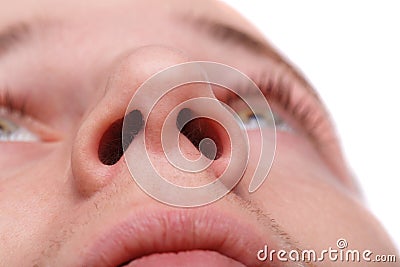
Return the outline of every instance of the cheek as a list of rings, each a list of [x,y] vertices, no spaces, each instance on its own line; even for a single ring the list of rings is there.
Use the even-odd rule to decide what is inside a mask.
[[[2,143],[0,142],[0,193],[8,183],[17,183],[21,185],[25,185],[28,184],[29,186],[38,185],[43,182],[49,181],[49,179],[42,179],[42,176],[47,176],[50,171],[60,171],[54,168],[50,165],[56,162],[57,166],[63,163],[63,167],[59,167],[65,169],[70,160],[70,149],[71,144],[66,142],[62,146],[60,142],[18,142]],[[64,157],[60,159],[60,155],[64,155]]]
[[[336,244],[338,239],[345,238],[352,249],[369,249],[376,253],[389,251],[390,243],[388,238],[373,216],[368,212],[358,198],[347,189],[326,165],[312,146],[302,138],[289,134],[279,134],[275,159],[269,175],[259,190],[248,197],[255,202],[279,224],[281,229],[292,237],[293,241],[297,242],[301,248],[316,249],[321,250],[330,248],[337,249]]]
[[[32,261],[32,257],[38,257],[45,246],[49,245],[45,242],[60,229],[57,225],[63,215],[59,212],[68,212],[69,208],[68,203],[65,199],[68,195],[65,177],[67,168],[68,160],[54,156],[62,154],[53,152],[57,149],[54,145],[31,145],[28,150],[26,144],[24,148],[19,147],[19,145],[14,144],[6,149],[10,152],[10,157],[6,160],[2,157],[0,161],[3,167],[0,171],[0,239],[5,246],[0,251],[0,259],[9,259],[13,252],[23,251],[27,262]],[[16,153],[15,149],[20,149],[20,153]],[[15,260],[20,260],[17,256]],[[3,166],[3,159],[5,163]]]
[[[0,173],[0,186],[7,177],[13,176],[16,172],[22,172],[22,170],[31,168],[37,164],[42,158],[37,155],[44,155],[48,154],[51,148],[42,144],[25,142],[18,143],[14,143],[0,142],[0,162],[1,166]]]

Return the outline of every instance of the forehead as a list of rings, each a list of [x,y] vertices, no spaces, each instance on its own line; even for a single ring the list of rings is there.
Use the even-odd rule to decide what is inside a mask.
[[[80,21],[81,23],[95,21],[101,25],[102,22],[125,23],[132,21],[138,24],[142,21],[142,27],[151,26],[145,22],[155,22],[170,19],[194,18],[201,17],[211,18],[217,22],[228,24],[233,27],[253,35],[259,35],[260,33],[235,11],[230,8],[220,1],[212,0],[149,0],[145,1],[137,0],[115,0],[111,1],[105,0],[93,0],[83,1],[75,0],[69,1],[35,0],[21,0],[17,1],[8,1],[2,4],[0,11],[0,30],[17,21],[46,20],[73,21]]]
[[[226,51],[218,50],[216,46],[211,47],[216,51],[210,52],[209,39],[230,40],[234,43],[240,43],[256,52],[266,52],[275,59],[281,60],[267,44],[258,31],[236,12],[219,1],[207,0],[165,0],[131,1],[121,0],[111,1],[103,0],[97,1],[89,0],[84,2],[78,1],[52,1],[46,0],[30,1],[24,0],[5,5],[0,11],[0,56],[6,54],[16,58],[7,47],[15,48],[22,43],[26,49],[29,42],[30,59],[39,53],[43,59],[56,59],[62,57],[67,50],[69,54],[74,53],[71,58],[80,58],[84,55],[87,63],[100,60],[105,62],[109,62],[122,52],[141,45],[158,44],[179,48],[189,53],[192,59],[211,60],[219,60],[220,54],[226,54]],[[65,64],[71,61],[64,58],[57,62]],[[34,38],[34,42],[23,40],[26,36]],[[204,39],[205,28],[207,28],[208,37]],[[206,51],[211,58],[203,58]],[[193,47],[193,41],[198,45]],[[200,56],[199,51],[203,52]]]
[[[47,55],[50,51],[54,55],[60,55],[65,52],[58,51],[67,49],[71,52],[74,51],[89,58],[92,53],[103,51],[111,58],[128,47],[133,47],[137,45],[156,44],[161,40],[163,44],[167,46],[178,47],[185,43],[182,48],[192,50],[193,43],[188,46],[188,40],[203,40],[204,26],[201,22],[206,21],[212,23],[204,23],[214,25],[219,23],[224,28],[231,28],[240,33],[245,33],[249,38],[245,38],[240,34],[229,34],[233,39],[242,41],[247,39],[247,45],[256,40],[256,46],[262,43],[261,47],[271,50],[260,33],[249,23],[236,12],[219,1],[209,0],[150,0],[146,1],[134,0],[117,0],[113,1],[103,0],[74,1],[26,0],[4,4],[0,12],[0,37],[6,36],[0,39],[0,56],[8,46],[15,47],[13,40],[20,42],[18,33],[27,33],[29,29],[33,29],[35,39],[40,41],[36,43],[46,43],[47,48],[41,44],[34,49],[45,50],[41,55]],[[224,31],[216,34],[211,31],[211,36],[227,39]],[[110,61],[104,57],[104,61]]]

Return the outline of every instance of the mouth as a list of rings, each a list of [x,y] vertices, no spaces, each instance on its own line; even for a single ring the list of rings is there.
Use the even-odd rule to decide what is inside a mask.
[[[115,224],[96,239],[88,249],[79,266],[105,266],[116,267],[125,266],[129,267],[138,266],[144,266],[148,267],[157,266],[167,267],[172,266],[205,266],[209,267],[216,266],[261,266],[263,262],[257,261],[257,251],[261,249],[266,242],[272,247],[277,247],[274,242],[273,237],[266,235],[255,222],[218,210],[208,208],[182,209],[162,209],[142,210],[130,215],[127,219]]]
[[[128,263],[120,266],[127,267],[137,267],[141,266],[152,267],[157,267],[161,266],[165,267],[186,266],[198,267],[207,266],[234,267],[245,267],[244,264],[226,256],[214,251],[196,250],[188,251],[172,253],[157,253],[134,260]]]

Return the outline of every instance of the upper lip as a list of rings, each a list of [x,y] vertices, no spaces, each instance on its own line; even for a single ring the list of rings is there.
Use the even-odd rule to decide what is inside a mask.
[[[276,248],[273,238],[257,226],[249,219],[224,211],[213,209],[208,207],[189,209],[161,208],[148,210],[142,209],[131,214],[124,220],[114,225],[96,238],[83,257],[83,262],[78,266],[117,266],[153,253],[160,253],[197,250],[216,251],[248,266],[259,266],[263,263],[257,260],[257,251],[263,248],[266,243],[269,247]]]

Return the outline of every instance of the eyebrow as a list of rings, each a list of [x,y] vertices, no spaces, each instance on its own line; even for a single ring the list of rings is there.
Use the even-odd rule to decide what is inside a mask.
[[[16,23],[6,27],[5,29],[0,32],[0,56],[1,56],[7,52],[12,48],[26,41],[31,35],[32,28],[30,24],[23,22],[18,22]]]
[[[185,21],[191,21],[192,26],[199,28],[204,28],[203,32],[213,39],[227,43],[230,43],[241,46],[251,53],[272,60],[278,64],[285,66],[287,70],[293,74],[297,81],[301,83],[303,87],[319,101],[320,101],[319,97],[315,90],[297,68],[286,60],[273,48],[264,40],[258,38],[240,29],[234,27],[228,24],[213,20],[206,17],[194,18],[184,16]]]
[[[281,61],[282,60],[281,56],[264,41],[257,38],[242,30],[228,24],[217,21],[211,20],[207,18],[198,18],[196,19],[191,19],[196,27],[204,29],[207,35],[211,37],[220,41],[229,42],[238,45],[242,46],[251,52],[255,54],[268,54],[268,57],[277,60]]]
[[[210,20],[206,18],[192,19],[197,27],[205,28],[208,35],[216,39],[241,45],[252,52],[258,54],[267,54],[269,58],[271,58],[280,62],[285,62],[280,55],[263,41],[256,38],[245,32],[223,23]],[[31,36],[32,28],[32,23],[18,22],[6,27],[0,33],[0,56],[15,46],[24,42]]]

